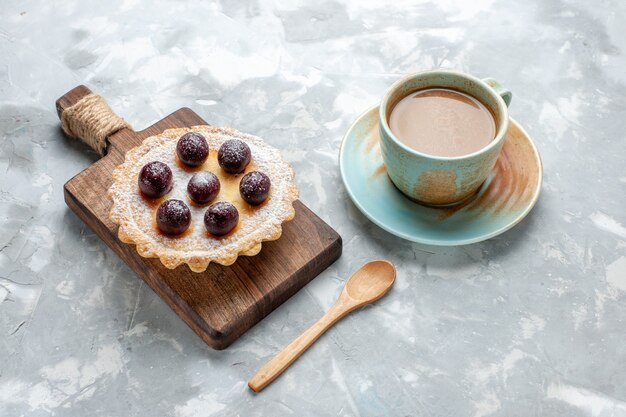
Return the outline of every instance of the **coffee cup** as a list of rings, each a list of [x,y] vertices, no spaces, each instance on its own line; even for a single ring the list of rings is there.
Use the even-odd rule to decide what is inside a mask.
[[[461,203],[474,195],[488,177],[499,156],[508,129],[508,106],[512,97],[512,93],[490,78],[480,79],[461,72],[441,70],[434,70],[416,73],[403,77],[392,85],[385,94],[379,107],[379,125],[382,156],[390,179],[401,192],[412,200],[428,205],[437,206],[449,206]],[[444,156],[426,153],[408,145],[393,132],[390,126],[390,119],[395,106],[411,94],[430,89],[456,92],[465,97],[475,99],[487,109],[493,118],[493,139],[487,138],[485,146],[466,154],[453,156]],[[434,117],[428,123],[455,123],[443,115],[442,121]],[[455,133],[462,132],[463,126],[455,126]],[[418,121],[414,129],[421,129]]]

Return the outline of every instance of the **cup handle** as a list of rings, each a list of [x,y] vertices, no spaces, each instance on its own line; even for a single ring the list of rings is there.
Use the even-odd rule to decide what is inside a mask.
[[[511,91],[504,87],[493,78],[484,78],[482,81],[489,85],[493,89],[494,89],[496,93],[500,95],[504,101],[507,107],[509,106],[512,98],[512,94]]]

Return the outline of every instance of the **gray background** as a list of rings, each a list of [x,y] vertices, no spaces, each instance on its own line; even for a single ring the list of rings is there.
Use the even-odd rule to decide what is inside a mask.
[[[626,6],[621,1],[546,1],[406,2],[402,1],[302,2],[162,2],[150,5],[137,1],[4,2],[0,14],[0,402],[0,415],[145,416],[241,415],[350,416],[626,416],[626,140]],[[211,350],[85,226],[64,205],[61,185],[98,158],[84,146],[61,135],[54,109],[54,99],[81,82],[106,97],[113,108],[140,130],[180,107],[189,106],[209,122],[257,134],[279,149],[295,167],[302,200],[343,236],[345,252],[340,260],[224,352]],[[456,248],[429,247],[402,241],[371,224],[348,199],[340,179],[336,158],[343,133],[360,112],[377,102],[386,88],[403,73],[438,67],[451,68],[498,79],[515,93],[510,113],[531,133],[542,155],[546,177],[539,202],[529,217],[512,230],[487,242]],[[389,296],[340,322],[283,376],[260,395],[252,395],[245,382],[267,360],[330,307],[350,273],[368,259],[390,258],[398,267],[398,281]]]

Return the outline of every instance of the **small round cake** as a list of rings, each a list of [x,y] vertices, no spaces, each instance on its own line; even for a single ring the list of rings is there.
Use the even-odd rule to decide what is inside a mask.
[[[186,263],[195,272],[205,271],[211,261],[229,266],[241,255],[254,256],[262,249],[262,242],[278,239],[282,233],[282,223],[295,217],[293,203],[298,197],[292,168],[281,156],[278,150],[266,144],[261,138],[232,129],[207,126],[195,126],[191,128],[169,129],[158,135],[147,138],[143,143],[127,152],[124,162],[113,171],[113,183],[108,193],[113,202],[110,214],[111,221],[119,225],[118,234],[121,241],[135,245],[139,255],[146,257],[157,257],[169,269]],[[206,158],[202,140],[197,138],[203,138],[207,145]],[[187,153],[192,148],[197,151]]]

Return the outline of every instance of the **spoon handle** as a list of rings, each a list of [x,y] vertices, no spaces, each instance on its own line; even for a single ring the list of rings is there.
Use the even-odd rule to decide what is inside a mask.
[[[321,317],[318,321],[305,331],[262,367],[248,382],[248,386],[255,392],[259,392],[268,385],[284,371],[303,353],[329,328],[340,319],[348,313],[353,310],[352,306],[338,302],[329,309],[325,315]]]

